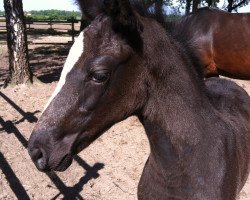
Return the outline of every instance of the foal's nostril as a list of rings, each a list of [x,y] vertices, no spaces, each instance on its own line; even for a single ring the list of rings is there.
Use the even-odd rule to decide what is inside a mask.
[[[31,153],[30,151],[30,155],[37,168],[41,171],[44,171],[46,168],[47,164],[47,160],[46,156],[47,157],[44,150],[43,149],[39,149],[38,148],[34,149]]]

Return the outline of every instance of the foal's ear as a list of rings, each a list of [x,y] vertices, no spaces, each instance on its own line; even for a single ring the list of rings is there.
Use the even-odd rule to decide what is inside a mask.
[[[104,0],[104,7],[106,14],[107,14],[112,17],[113,23],[113,30],[124,38],[132,48],[138,52],[142,51],[143,45],[143,43],[140,34],[142,30],[142,26],[139,22],[134,13],[131,5],[129,1],[130,0]]]
[[[101,14],[104,10],[103,4],[103,0],[76,0],[76,2],[79,6],[82,12],[88,19],[93,20],[97,15]]]

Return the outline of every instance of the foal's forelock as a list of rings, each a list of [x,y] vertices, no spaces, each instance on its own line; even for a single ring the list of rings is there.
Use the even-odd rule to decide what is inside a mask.
[[[43,111],[47,108],[52,101],[57,95],[61,90],[63,86],[65,83],[67,74],[69,73],[78,61],[84,51],[84,31],[82,31],[77,38],[74,43],[70,50],[69,54],[64,65],[59,81],[52,95],[48,101]]]

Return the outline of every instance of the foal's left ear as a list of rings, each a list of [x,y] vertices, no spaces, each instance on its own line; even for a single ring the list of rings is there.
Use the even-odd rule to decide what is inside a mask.
[[[122,36],[132,48],[138,52],[142,52],[143,44],[142,39],[140,35],[143,29],[142,25],[140,24],[134,13],[131,5],[129,1],[130,0],[104,0],[104,7],[106,14],[107,14],[112,17],[113,23],[113,29],[114,31]]]

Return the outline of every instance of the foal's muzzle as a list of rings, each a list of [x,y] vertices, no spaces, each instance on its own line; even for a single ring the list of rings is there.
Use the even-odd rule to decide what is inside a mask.
[[[43,171],[47,171],[48,161],[48,152],[46,152],[46,144],[50,143],[49,142],[49,140],[44,136],[46,135],[42,133],[44,132],[39,132],[33,131],[28,143],[28,151],[30,156],[32,160],[36,166],[38,170]]]
[[[56,141],[52,135],[57,133],[57,129],[52,129],[54,130],[38,131],[33,131],[33,132],[29,140],[28,147],[28,151],[31,158],[38,170],[43,171],[41,172],[56,171],[63,171],[67,169],[71,164],[73,159],[72,152],[71,148],[74,142],[75,137],[77,136],[73,135],[71,138],[70,136]]]
[[[46,153],[44,149],[40,148],[35,148],[33,149],[29,148],[29,153],[38,170],[43,171],[47,171],[48,158]]]

